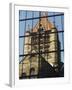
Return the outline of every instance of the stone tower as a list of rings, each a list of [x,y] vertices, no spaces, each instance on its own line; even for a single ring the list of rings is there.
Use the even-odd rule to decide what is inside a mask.
[[[51,64],[53,67],[56,67],[58,65],[59,60],[58,57],[61,57],[59,56],[58,51],[59,51],[59,45],[58,44],[59,44],[59,39],[58,39],[58,36],[56,32],[57,32],[57,30],[56,27],[48,20],[48,17],[45,16],[49,16],[47,15],[47,12],[42,12],[41,15],[42,18],[40,18],[39,22],[36,25],[33,29],[34,34],[35,32],[37,33],[39,28],[43,29],[44,35],[46,35],[46,39],[43,38],[40,38],[40,39],[42,39],[42,42],[44,42],[44,44],[41,44],[43,48],[42,49],[42,51],[48,51],[48,52],[51,52],[51,51],[57,51],[57,52],[54,52],[54,53],[52,52],[52,53],[48,53],[48,59],[47,59],[47,55],[44,56],[45,60],[48,61],[49,64]],[[47,43],[43,41],[48,41],[49,43]],[[46,48],[44,48],[45,46]],[[39,25],[41,25],[39,26]],[[39,37],[38,37],[39,38]]]
[[[41,54],[38,55],[34,54],[36,55],[25,56],[23,60],[20,62],[20,66],[19,68],[21,71],[22,68],[22,72],[20,71],[19,74],[20,78],[23,74],[27,76],[34,74],[32,75],[38,75],[40,70],[40,73],[41,71],[40,75],[45,73],[43,72],[44,69],[42,68],[45,68],[46,64],[48,67],[47,63],[49,64],[51,68],[54,67],[52,68],[56,68],[52,70],[56,70],[54,71],[58,72],[58,67],[57,69],[58,65],[59,61],[60,63],[60,50],[59,52],[60,48],[60,44],[59,41],[56,27],[49,21],[47,16],[47,12],[41,12],[40,15],[41,19],[40,17],[39,22],[37,22],[37,23],[34,27],[31,32],[29,31],[28,31],[24,34],[26,35],[24,43],[24,54],[39,53]],[[49,75],[48,71],[46,71],[45,74],[47,75],[47,72]],[[24,64],[24,68],[23,66]],[[46,69],[47,70],[47,66]]]

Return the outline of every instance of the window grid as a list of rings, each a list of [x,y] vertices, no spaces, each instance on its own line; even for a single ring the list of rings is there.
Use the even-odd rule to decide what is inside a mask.
[[[39,19],[40,21],[40,18],[45,18],[49,17],[47,18],[52,17],[54,20],[53,24],[55,25],[55,18],[59,16],[61,17],[61,24],[62,30],[55,32],[50,32],[48,35],[55,33],[57,33],[59,35],[61,32],[62,36],[61,38],[63,39],[61,40],[64,40],[63,34],[64,34],[63,25],[62,15],[63,16],[65,15],[63,13],[59,14],[50,15],[41,17],[40,13],[39,16],[40,17],[34,17],[34,13],[32,10],[32,18],[27,18],[27,10],[26,12],[25,19],[20,19],[19,22],[25,21],[24,34],[24,35],[20,35],[19,38],[24,38],[24,44],[25,42],[25,38],[28,37],[33,37],[34,35],[25,35],[26,30],[26,23],[29,19],[30,20],[32,21],[32,27],[31,25],[32,29],[30,30],[32,30],[34,26],[33,27],[33,22],[34,20]],[[37,45],[40,45],[38,47],[38,51],[40,52],[32,53],[32,41],[31,43],[30,47],[31,45],[31,53],[29,54],[24,54],[24,51],[23,53],[23,54],[19,54],[19,57],[23,57],[33,55],[38,55],[39,57],[38,56],[39,61],[38,59],[39,63],[38,62],[39,65],[38,66],[40,67],[40,57],[43,53],[45,57],[45,54],[47,54],[47,60],[48,58],[48,53],[53,53],[58,51],[56,50],[50,51],[46,51],[41,52],[40,50],[40,46],[41,42],[40,39],[40,35],[45,34],[43,33],[41,34],[40,32],[36,34],[35,32],[35,35],[36,37],[37,35],[36,39],[38,37],[37,41],[38,40],[40,41],[36,43],[38,44]],[[65,45],[63,45],[63,49],[60,49],[60,53],[64,52],[64,46]],[[29,77],[33,76],[38,77],[38,75],[31,75],[32,76],[27,76],[26,78],[28,77],[31,78]],[[23,71],[23,64],[25,63],[22,63],[22,73]],[[45,46],[45,42],[43,41],[42,45],[43,43],[44,45]],[[62,41],[62,45],[63,44],[65,43],[63,42],[65,41]],[[44,39],[46,36],[43,37],[43,38]],[[44,48],[45,51],[45,47],[44,47]],[[28,43],[27,45],[29,45]],[[35,45],[37,44],[33,44]],[[24,48],[22,49],[24,50]],[[20,12],[19,13],[20,15]],[[40,25],[39,24],[39,26],[40,26]],[[48,43],[48,42],[47,41],[47,43]],[[56,55],[55,54],[55,56],[56,56]]]

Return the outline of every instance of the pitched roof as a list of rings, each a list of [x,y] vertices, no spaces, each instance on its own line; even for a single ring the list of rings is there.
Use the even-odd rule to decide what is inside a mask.
[[[40,19],[37,23],[33,29],[33,32],[37,32],[39,28],[39,24],[41,24],[41,25],[44,29],[44,30],[48,31],[46,30],[52,30],[50,29],[54,28],[54,26],[48,19],[46,15],[48,14],[46,13],[41,15],[45,15],[40,17],[43,17],[41,18]]]

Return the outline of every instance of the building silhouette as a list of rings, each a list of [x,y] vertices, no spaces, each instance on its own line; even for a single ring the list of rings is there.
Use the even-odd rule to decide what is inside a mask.
[[[35,26],[34,26],[31,31],[29,27],[28,29],[25,33],[24,46],[24,57],[19,63],[19,77],[20,79],[27,78],[40,78],[55,77],[63,77],[64,75],[64,65],[61,61],[60,45],[59,38],[57,31],[57,29],[54,24],[53,24],[48,20],[47,16],[48,16],[46,12],[42,12],[38,13],[40,14],[39,22],[37,22]]]

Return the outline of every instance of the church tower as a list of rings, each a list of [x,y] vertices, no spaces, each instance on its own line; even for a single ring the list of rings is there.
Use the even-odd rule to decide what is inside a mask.
[[[48,63],[53,67],[57,67],[58,66],[59,58],[57,57],[61,57],[59,55],[61,54],[58,54],[60,46],[59,45],[59,41],[57,33],[57,30],[53,23],[51,23],[48,19],[48,13],[46,12],[40,12],[40,17],[39,21],[33,29],[33,32],[36,32],[37,34],[38,30],[42,30],[40,32],[40,36],[42,32],[42,37],[38,38],[40,37],[37,38],[37,42],[39,38],[41,42],[40,44],[39,42],[40,46],[40,50],[43,52],[48,52],[43,56]]]
[[[25,64],[24,64],[25,70],[22,71],[26,71],[24,73],[29,76],[30,75],[34,74],[35,75],[39,75],[41,76],[42,74],[47,75],[51,73],[50,70],[48,74],[48,72],[49,66],[51,67],[54,72],[52,73],[57,72],[59,72],[58,68],[58,64],[60,61],[60,44],[57,32],[57,30],[53,23],[51,23],[48,19],[48,13],[46,12],[39,12],[39,22],[37,22],[37,23],[33,28],[31,32],[30,30],[26,31],[25,35],[24,46],[24,54],[30,54],[30,56],[25,56],[23,61],[22,59],[23,64],[24,63],[27,63]],[[33,54],[33,52],[36,53],[36,54]],[[37,53],[39,55],[36,55]],[[20,75],[22,74],[21,72]]]

